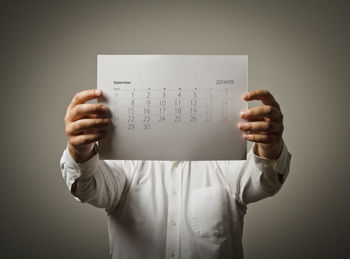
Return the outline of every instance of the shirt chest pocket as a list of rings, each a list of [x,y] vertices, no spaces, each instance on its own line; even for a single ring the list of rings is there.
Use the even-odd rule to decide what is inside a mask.
[[[226,238],[228,230],[228,209],[229,203],[227,195],[228,193],[226,189],[217,185],[193,190],[192,189],[189,201],[189,211],[188,215],[190,224],[192,228],[196,235],[207,238],[215,242],[221,242]]]

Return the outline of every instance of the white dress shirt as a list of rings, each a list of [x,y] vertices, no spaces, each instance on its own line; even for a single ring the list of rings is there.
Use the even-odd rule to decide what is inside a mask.
[[[100,208],[104,208],[107,213],[111,258],[116,259],[138,259],[179,258],[190,259],[203,258],[207,259],[228,258],[243,258],[242,236],[244,216],[246,212],[247,204],[275,194],[281,187],[288,174],[291,157],[285,144],[279,158],[275,160],[266,159],[256,155],[256,143],[247,155],[247,160],[209,161],[172,161],[116,160],[99,160],[99,153],[84,163],[75,163],[66,147],[60,162],[62,174],[68,187],[72,194],[78,201],[85,202]]]

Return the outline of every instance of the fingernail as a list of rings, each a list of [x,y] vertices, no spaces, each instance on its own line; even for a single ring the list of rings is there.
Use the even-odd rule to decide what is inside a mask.
[[[238,128],[239,126],[239,128],[241,131],[244,127],[244,123],[239,123]]]
[[[243,137],[246,141],[248,139],[248,135],[247,134],[243,134]]]
[[[240,116],[243,117],[245,117],[247,115],[247,111],[242,111],[241,113],[240,111]]]
[[[251,96],[250,95],[249,93],[245,93],[243,96],[243,99],[247,99]]]
[[[100,89],[96,89],[95,92],[96,95],[100,95],[102,92]]]

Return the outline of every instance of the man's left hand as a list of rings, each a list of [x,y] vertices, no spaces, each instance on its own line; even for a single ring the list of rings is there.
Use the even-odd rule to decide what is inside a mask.
[[[284,128],[283,123],[283,115],[278,104],[270,92],[266,90],[256,90],[248,92],[243,95],[243,99],[247,101],[256,100],[261,100],[263,104],[262,106],[253,107],[243,111],[240,113],[240,117],[247,121],[238,123],[238,128],[243,131],[243,139],[257,143],[257,155],[263,157],[270,159],[277,159],[283,148],[283,141],[282,136]]]

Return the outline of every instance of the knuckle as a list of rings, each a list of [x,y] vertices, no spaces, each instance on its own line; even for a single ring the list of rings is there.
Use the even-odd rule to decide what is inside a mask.
[[[76,131],[75,128],[76,127],[72,124],[66,128],[66,132],[70,135],[74,135]]]
[[[71,116],[70,116],[72,119],[73,121],[74,119],[78,114],[79,116],[79,114],[81,110],[82,109],[78,106],[76,106],[71,110],[70,114],[71,112]]]
[[[73,110],[71,109],[69,110],[68,108],[64,117],[64,121],[66,125],[67,124],[71,121],[72,115]]]
[[[77,92],[79,93],[76,93],[72,99],[72,102],[76,102],[79,101],[81,93],[82,92]]]
[[[283,113],[280,113],[280,120],[283,121],[284,117]]]
[[[78,105],[79,106],[75,106],[74,111],[74,115],[77,115],[81,113],[82,111],[81,107]]]
[[[78,132],[82,127],[82,125],[81,121],[76,121],[73,125],[72,123],[72,127],[74,132]]]
[[[67,136],[71,135],[71,131],[69,126],[67,125],[66,124],[65,131],[65,132]]]

